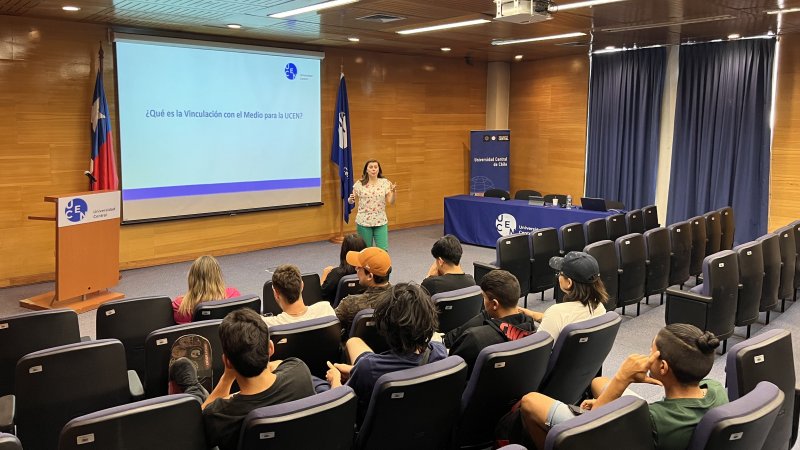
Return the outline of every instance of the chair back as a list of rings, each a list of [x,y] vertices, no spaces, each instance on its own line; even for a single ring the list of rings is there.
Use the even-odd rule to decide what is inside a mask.
[[[691,227],[689,222],[680,222],[671,225],[667,228],[669,232],[670,244],[670,270],[668,283],[670,286],[677,285],[681,285],[687,281],[690,275],[690,268],[692,252],[692,244]]]
[[[23,450],[21,444],[16,436],[12,434],[0,433],[0,450]]]
[[[661,226],[659,222],[657,209],[656,205],[650,205],[642,208],[642,214],[645,226],[645,230],[648,230],[660,227]]]
[[[595,219],[590,219],[583,224],[585,239],[587,245],[604,240],[608,240],[609,236],[605,218],[597,218]]]
[[[698,327],[705,331],[710,331],[715,334],[718,339],[724,340],[732,335],[735,327],[735,320],[738,295],[738,282],[739,278],[738,255],[730,249],[710,255],[704,260],[703,277],[703,294],[711,298],[710,312],[707,318],[706,327]]]
[[[703,271],[703,260],[706,256],[707,230],[704,216],[697,216],[689,219],[689,222],[691,230],[692,248],[690,260],[689,271],[690,276],[697,276]]]
[[[732,401],[744,396],[755,389],[760,382],[769,381],[778,387],[784,394],[783,403],[777,418],[769,432],[769,438],[761,448],[767,450],[789,448],[794,441],[797,423],[795,388],[796,378],[793,361],[794,357],[791,333],[782,329],[772,329],[734,345],[728,352],[726,358],[726,382],[729,398]]]
[[[780,389],[770,382],[762,381],[749,393],[729,403],[714,408],[708,411],[697,425],[687,448],[691,450],[749,450],[761,448],[767,439],[771,428],[774,424],[783,403],[784,395]]]
[[[642,234],[646,231],[643,214],[642,210],[638,209],[629,211],[625,214],[625,218],[627,230],[627,233],[637,233]]]
[[[496,245],[496,266],[513,274],[517,279],[520,285],[521,297],[526,297],[530,290],[531,268],[531,257],[530,234],[526,233],[522,233],[498,238]]]
[[[58,450],[145,450],[163,448],[187,450],[207,450],[200,403],[196,397],[186,394],[176,394],[145,400],[105,409],[75,418],[69,421],[60,434]]]
[[[735,326],[743,326],[751,324],[758,320],[760,302],[764,277],[764,262],[761,242],[752,241],[737,246],[732,250],[737,254],[739,273],[739,282],[740,288],[737,301]]]
[[[733,248],[734,244],[735,223],[733,209],[728,205],[717,210],[720,214],[721,238],[721,250],[729,250]]]
[[[703,215],[706,221],[706,235],[707,239],[706,244],[706,256],[720,251],[722,238],[721,219],[719,211],[712,211]]]
[[[764,260],[764,275],[759,310],[766,311],[776,307],[779,302],[779,289],[781,274],[781,263],[780,244],[778,235],[771,233],[767,233],[756,240],[762,244],[762,252]]]
[[[522,189],[521,190],[517,190],[514,196],[514,199],[521,200],[529,200],[529,197],[533,196],[536,197],[542,197],[542,194],[538,191],[534,190]]]
[[[120,341],[113,339],[102,339],[59,346],[27,354],[19,360],[16,369],[16,410],[15,423],[18,437],[24,444],[26,450],[50,450],[57,448],[60,431],[69,420],[78,416],[129,402],[131,398],[124,348]]]
[[[531,256],[530,261],[531,271],[530,292],[541,292],[553,287],[555,280],[555,272],[549,264],[551,258],[560,255],[560,250],[558,236],[557,232],[555,228],[542,228],[531,232]]]
[[[341,324],[336,316],[331,316],[307,320],[285,325],[278,325],[270,328],[270,338],[274,344],[275,352],[270,359],[281,360],[291,357],[296,357],[302,360],[309,368],[311,374],[324,379],[328,369],[327,361],[337,361],[340,354],[341,332]]]
[[[222,360],[222,349],[218,331],[222,319],[216,319],[171,326],[155,330],[148,335],[145,340],[145,376],[143,380],[146,398],[152,398],[168,394],[168,373],[173,344],[179,338],[186,335],[200,335],[207,339],[211,345],[212,377],[212,385],[215,386],[224,371],[224,366]]]
[[[556,200],[558,205],[562,207],[566,205],[567,201],[567,195],[563,194],[548,194],[544,196],[544,201],[545,205],[552,205],[554,200]]]
[[[564,225],[559,228],[560,252],[562,256],[571,251],[583,251],[583,249],[586,245],[586,239],[583,230],[582,224],[576,222]]]
[[[645,450],[650,450],[654,448],[648,404],[643,399],[632,396],[624,396],[570,420],[561,423],[553,427],[547,434],[544,450],[574,450],[594,448],[598,447],[598,443],[613,443],[613,448]]]
[[[249,308],[261,315],[261,299],[256,295],[244,295],[228,299],[203,302],[199,303],[195,308],[194,312],[193,321],[224,319],[227,314],[235,310],[243,308]]]
[[[22,313],[0,319],[0,396],[14,394],[15,369],[20,358],[29,353],[36,351],[67,344],[80,342],[80,334],[77,314],[73,310],[63,309],[50,310]]]
[[[670,241],[670,232],[665,228],[659,227],[646,231],[643,236],[645,244],[646,256],[646,267],[645,296],[663,293],[669,285],[670,263],[671,252]]]
[[[363,293],[366,289],[365,287],[360,284],[356,274],[342,276],[339,281],[334,301],[332,304],[333,308],[336,308],[342,299],[350,295]]]
[[[495,424],[523,396],[538,389],[545,372],[554,340],[545,332],[538,332],[521,339],[488,346],[481,350],[476,361],[467,385],[461,398],[461,413],[455,434],[460,447],[483,445],[492,441]]]
[[[364,421],[357,437],[356,448],[360,450],[399,449],[434,450],[446,448],[459,415],[461,397],[466,380],[467,366],[463,359],[457,356],[452,356],[442,360],[417,367],[384,374],[376,382]]]
[[[303,284],[301,295],[305,304],[310,305],[322,300],[322,295],[320,279],[319,275],[315,273],[306,273],[301,275]],[[275,316],[282,312],[274,296],[271,279],[265,282],[262,289],[263,309],[263,313]]]
[[[794,279],[795,290],[800,289],[800,219],[791,224],[794,231],[794,235],[796,252],[795,274]]]
[[[781,261],[781,268],[778,294],[779,298],[784,300],[793,298],[795,282],[795,277],[797,254],[794,229],[792,225],[788,225],[775,230],[775,234],[779,236],[779,245]]]
[[[431,298],[438,310],[439,326],[438,331],[442,333],[446,333],[462,325],[480,312],[483,306],[483,298],[480,286],[471,286],[464,288],[435,294]]]
[[[617,313],[611,311],[601,316],[567,325],[558,336],[549,360],[545,376],[540,387],[539,392],[568,404],[575,404],[589,385],[591,381],[601,369],[603,363],[611,349],[620,326],[621,318]]]
[[[617,200],[605,199],[606,205],[609,210],[614,210],[621,211],[625,209],[625,204]]]
[[[255,409],[244,418],[238,450],[255,450],[267,448],[302,450],[330,449],[335,450],[350,450],[353,444],[357,405],[357,398],[351,387],[344,386],[302,399]]]
[[[504,190],[492,188],[484,192],[483,197],[498,198],[502,200],[508,200],[511,198],[510,193]]]
[[[617,253],[619,272],[619,285],[617,306],[625,306],[631,304],[635,304],[643,299],[645,292],[645,282],[647,273],[645,243],[643,235],[636,233],[623,235],[615,241],[615,249]]]
[[[374,318],[374,308],[368,308],[360,311],[356,314],[352,323],[349,336],[361,338],[370,348],[375,353],[381,353],[390,350],[388,343],[384,337],[378,332]]]
[[[603,282],[609,297],[605,305],[606,311],[613,311],[617,306],[619,279],[618,275],[619,265],[614,242],[607,240],[603,240],[588,245],[584,248],[584,252],[592,256],[597,260],[600,270],[600,276]]]
[[[608,239],[614,241],[618,238],[623,236],[627,234],[627,226],[625,222],[625,214],[614,214],[605,218],[608,231]]]

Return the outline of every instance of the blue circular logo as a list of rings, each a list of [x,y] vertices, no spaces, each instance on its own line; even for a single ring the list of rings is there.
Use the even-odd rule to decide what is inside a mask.
[[[68,202],[65,211],[66,216],[69,221],[74,222],[78,222],[84,219],[85,216],[88,211],[88,207],[87,203],[83,200],[79,198],[75,198]]]
[[[289,80],[291,80],[295,79],[298,73],[298,70],[296,66],[292,63],[288,63],[285,67],[284,72],[286,76]]]

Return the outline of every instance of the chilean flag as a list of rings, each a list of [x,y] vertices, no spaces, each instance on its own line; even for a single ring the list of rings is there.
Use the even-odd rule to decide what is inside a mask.
[[[118,190],[119,186],[111,129],[107,99],[104,91],[102,71],[102,48],[100,54],[100,65],[97,74],[91,113],[91,129],[92,149],[90,165],[91,181],[91,190]]]
[[[341,198],[344,200],[343,205],[343,218],[346,223],[349,223],[349,215],[354,206],[348,203],[348,199],[353,191],[353,180],[352,151],[349,130],[350,130],[349,109],[345,78],[341,73],[337,98],[336,109],[334,117],[331,157],[332,161],[339,167],[340,188]]]

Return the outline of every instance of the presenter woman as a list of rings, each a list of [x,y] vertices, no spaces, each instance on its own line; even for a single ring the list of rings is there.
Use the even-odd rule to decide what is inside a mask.
[[[364,240],[367,247],[376,246],[388,251],[388,219],[386,213],[386,205],[395,203],[396,185],[383,177],[382,170],[377,160],[370,160],[365,163],[361,179],[354,184],[353,192],[347,201],[353,205],[358,197],[358,206],[356,218],[357,232]]]

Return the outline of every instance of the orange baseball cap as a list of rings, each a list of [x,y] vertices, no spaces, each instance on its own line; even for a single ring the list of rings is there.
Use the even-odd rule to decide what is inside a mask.
[[[361,267],[374,274],[381,276],[387,276],[391,268],[391,260],[388,253],[383,249],[376,247],[368,247],[359,252],[353,251],[349,251],[346,256],[347,263],[355,267]]]

